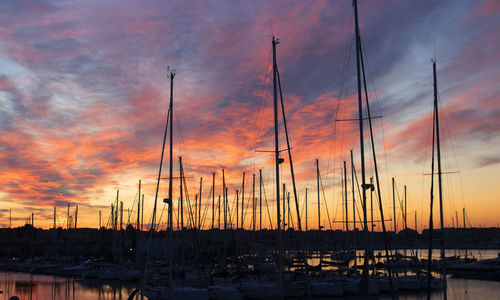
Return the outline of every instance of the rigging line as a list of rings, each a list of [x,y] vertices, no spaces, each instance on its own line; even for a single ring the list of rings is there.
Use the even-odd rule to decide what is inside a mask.
[[[458,171],[462,198],[462,203],[464,207],[465,205],[465,199],[464,195],[462,177],[460,172],[461,170],[460,169],[455,150],[455,144],[450,131],[449,128],[444,109],[441,109],[441,113],[446,132],[447,132],[447,139],[444,140],[448,142],[449,141],[452,154],[455,161],[455,167]],[[441,103],[440,98],[438,94],[438,101]]]
[[[264,196],[265,204],[267,211],[268,217],[269,219],[270,229],[273,230],[272,220],[271,216],[267,199],[267,195],[265,189],[265,184],[262,184],[262,188]],[[264,181],[263,178],[262,181]]]
[[[200,228],[204,225],[205,222],[207,217],[208,217],[209,204],[205,204],[204,207],[203,215],[202,216],[202,220]],[[208,199],[207,203],[210,203],[211,198],[212,194],[212,188],[210,188],[210,191],[207,199]]]
[[[382,113],[382,107],[378,98],[377,88],[376,90],[375,84],[372,78],[375,78],[372,74],[370,65],[368,59],[365,59],[368,72],[371,85],[374,92],[374,102],[378,108],[379,112],[379,115],[382,116],[381,119],[382,138],[383,144],[384,160],[384,164],[383,162],[386,178],[386,185],[388,196],[387,194],[387,199],[390,199],[390,191],[389,174],[387,164],[387,148],[385,134],[384,121]],[[364,43],[363,44],[359,46],[362,47],[362,50],[365,54],[365,58],[367,52]]]
[[[134,213],[134,209],[136,201],[136,197],[138,193],[138,190],[136,190],[136,194],[135,194],[133,203],[132,204],[132,209],[128,211],[128,223],[130,223],[130,218],[132,213]]]
[[[301,211],[300,212],[302,216],[304,216],[304,212],[306,204],[305,200],[302,205]]]
[[[360,202],[362,202],[362,198],[361,191],[359,185],[358,177],[357,176],[357,172],[355,166],[353,166],[354,171],[354,175],[356,183],[356,186],[358,191],[359,201],[356,202],[357,205],[364,205]],[[362,219],[359,211],[362,210],[357,207],[359,206],[356,206],[356,211],[361,224],[363,223],[362,220],[364,219]]]
[[[340,81],[339,85],[337,101],[337,106],[335,112],[335,116],[333,124],[333,131],[331,135],[329,156],[327,166],[327,173],[326,175],[328,179],[331,164],[332,156],[332,151],[337,149],[337,138],[336,140],[337,132],[337,121],[340,109],[341,98],[344,90],[344,86],[347,76],[348,72],[348,68],[350,60],[351,51],[350,50],[352,46],[352,39],[349,38],[351,34],[347,34],[351,31],[346,31],[346,38],[347,42],[345,43],[346,47],[345,48],[343,61],[342,65],[342,69],[339,81]],[[333,164],[335,169],[337,156],[333,154]],[[343,145],[344,130],[342,130],[341,139],[341,145]],[[349,21],[348,25],[349,29],[352,25]],[[345,124],[343,124],[343,129],[345,128]],[[337,153],[337,151],[334,152]]]
[[[465,206],[465,199],[463,190],[463,186],[462,177],[460,173],[460,169],[456,155],[454,142],[447,122],[444,109],[440,110],[444,126],[448,138],[444,139],[445,143],[449,143],[449,145],[446,149],[445,154],[450,150],[447,148],[451,148],[452,155],[455,163],[455,167],[458,169],[459,175],[458,174],[460,185],[460,189],[462,201],[463,206]],[[450,196],[449,199],[455,199],[453,192],[454,189],[451,188],[451,180],[448,180],[447,186],[450,192]],[[445,155],[445,162],[449,170],[451,165],[448,161],[448,155]],[[439,95],[438,96],[438,102],[441,103]],[[453,208],[455,208],[454,202],[450,201],[453,205]]]
[[[321,176],[319,176],[320,185],[321,187],[322,193],[324,200],[323,202],[325,206],[328,220],[329,224],[331,230],[333,230],[332,225],[332,221],[330,217],[330,215],[326,198],[324,190],[323,182],[321,178]]]
[[[262,92],[259,103],[258,112],[256,116],[256,120],[254,124],[252,142],[251,149],[256,150],[257,146],[258,137],[260,136],[261,126],[262,126],[264,109],[263,109],[266,98],[269,90],[271,79],[271,67],[270,69],[271,63],[271,56],[273,50],[269,49],[267,62],[266,67],[264,71],[264,79],[262,85]],[[252,158],[253,162],[253,165],[255,165],[256,154],[254,153]]]
[[[182,179],[184,183],[183,187],[185,191],[185,199],[188,209],[188,224],[193,230],[195,227],[195,223],[193,210],[191,204],[189,195],[187,185],[184,174],[184,168],[183,166],[182,171],[183,175],[181,181]]]
[[[164,203],[164,204],[161,211],[160,216],[158,220],[158,226],[156,228],[160,229],[161,221],[163,214],[164,211],[166,206],[166,203]]]
[[[344,55],[344,60],[342,64],[342,69],[341,73],[338,93],[337,102],[337,106],[335,112],[335,116],[333,124],[333,130],[330,143],[330,149],[329,158],[327,166],[327,171],[329,170],[331,161],[332,153],[332,149],[337,147],[336,139],[337,133],[337,125],[336,127],[338,117],[340,104],[341,102],[340,100],[344,91],[344,85],[347,78],[351,52],[350,50],[352,46],[352,39],[348,38],[352,35],[350,35],[347,30],[346,34],[346,38],[347,42],[344,44],[346,45]],[[334,160],[333,165],[336,166],[336,157],[334,154]],[[350,21],[348,27],[353,26]],[[343,143],[343,132],[342,130],[342,145]],[[345,128],[345,124],[343,124],[343,129]],[[337,151],[334,152],[337,153]]]
[[[404,212],[405,207],[403,203],[403,200],[399,193],[399,191],[396,187],[396,192],[399,204],[400,204],[401,215],[403,219],[402,220],[403,223],[406,219],[406,216]],[[404,226],[403,227],[404,229]]]

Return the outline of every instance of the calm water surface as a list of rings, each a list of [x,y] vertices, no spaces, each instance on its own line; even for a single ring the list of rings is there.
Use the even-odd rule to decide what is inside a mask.
[[[23,273],[5,272],[0,272],[0,290],[4,293],[0,295],[0,300],[8,300],[10,296],[16,295],[22,300],[44,300],[95,299],[127,299],[128,295],[132,292],[133,287],[124,285],[119,282],[112,283],[99,281],[84,281],[79,279],[69,278],[64,278],[46,275],[39,275]]]
[[[78,279],[62,278],[52,276],[25,274],[27,273],[8,273],[0,272],[0,290],[4,292],[0,296],[0,300],[8,300],[10,296],[14,295],[18,296],[21,300],[45,300],[100,299],[126,299],[133,289],[131,286],[124,286],[119,283],[112,284],[99,282],[94,282],[90,283]],[[448,281],[448,300],[461,300],[472,299],[474,300],[485,299],[491,300],[496,299],[500,299],[500,282],[496,281],[484,281],[464,279],[458,279],[450,278]],[[414,293],[398,293],[398,299],[403,300],[420,300],[427,299],[426,292]],[[431,299],[443,299],[443,292],[433,292]],[[391,299],[390,295],[383,295],[372,299]],[[344,297],[344,299],[361,299],[354,297]]]
[[[22,300],[46,300],[95,299],[126,299],[135,287],[132,285],[125,285],[120,282],[86,281],[79,279],[22,273],[8,272],[0,272],[0,289],[3,293],[0,296],[0,300],[8,300],[10,296],[16,295]],[[500,281],[485,281],[465,279],[448,278],[448,286],[447,299],[453,300],[472,299],[474,300],[485,299],[489,300],[500,299]],[[399,293],[398,295],[398,299],[403,300],[414,300],[427,299],[426,292],[416,293]],[[499,250],[482,250],[480,256],[478,250],[473,250],[475,257],[479,259],[493,258],[498,255]],[[431,299],[443,299],[443,292],[433,292]],[[372,299],[391,299],[390,295],[383,295]],[[453,255],[455,250],[447,250],[447,255]],[[344,299],[358,299],[360,298],[344,297]],[[433,256],[438,257],[438,252],[435,252]],[[419,250],[419,257],[423,251]]]

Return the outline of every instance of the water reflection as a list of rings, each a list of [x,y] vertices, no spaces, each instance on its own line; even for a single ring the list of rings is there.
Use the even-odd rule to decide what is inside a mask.
[[[17,295],[20,299],[37,300],[59,300],[82,299],[126,299],[133,289],[133,286],[126,286],[119,282],[108,282],[104,283],[98,280],[92,281],[85,281],[78,279],[57,277],[53,276],[6,272],[0,272],[0,291],[4,291],[0,296],[0,300],[8,300],[10,296]]]
[[[13,294],[23,300],[28,299],[52,300],[87,299],[126,299],[136,286],[116,281],[85,280],[44,275],[37,275],[25,273],[5,272],[0,272],[0,291],[4,291],[0,295],[0,300],[8,300]],[[486,281],[466,279],[448,278],[447,299],[453,300],[470,299],[497,299],[500,294],[500,281]],[[427,299],[427,293],[423,289],[417,292],[397,292],[397,299],[406,300],[419,300]],[[485,259],[497,257],[499,250],[473,250],[473,255],[479,259]],[[407,250],[409,255],[416,254],[420,257],[426,258],[425,249]],[[443,291],[433,291],[430,299],[443,299]],[[384,261],[383,252],[374,251],[375,260]],[[319,254],[308,261],[312,265],[319,264]],[[383,294],[372,299],[391,299],[390,294]],[[362,252],[358,250],[358,265],[362,264]],[[439,249],[432,254],[434,258],[439,260]],[[447,256],[453,255],[458,250],[447,250]],[[365,299],[352,296],[346,296],[341,299]],[[322,269],[328,269],[331,267],[327,266]]]

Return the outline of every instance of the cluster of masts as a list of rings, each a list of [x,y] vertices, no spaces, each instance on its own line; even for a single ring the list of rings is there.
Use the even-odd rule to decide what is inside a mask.
[[[283,248],[282,231],[293,227],[293,206],[295,206],[296,226],[302,232],[302,224],[290,145],[280,78],[278,68],[276,50],[279,41],[273,37],[272,42],[273,64],[274,134],[274,154],[275,180],[274,191],[276,207],[275,229],[277,233],[278,264],[280,296],[284,294],[283,287]],[[367,193],[371,192],[371,228],[374,229],[373,198],[377,199],[384,240],[385,254],[388,260],[391,256],[389,242],[386,236],[387,229],[384,216],[371,116],[368,96],[358,20],[357,1],[354,0],[358,108],[358,118],[354,120],[359,122],[360,182],[359,200],[362,210],[361,224],[365,258],[370,254],[368,238],[369,225]],[[252,210],[251,229],[256,231],[258,222],[262,230],[263,197],[267,203],[263,186],[262,171],[259,169],[259,199],[256,198],[256,174],[252,174],[251,200],[245,199],[245,173],[244,171],[241,190],[235,189],[236,208],[232,210],[229,204],[229,192],[223,168],[222,173],[222,195],[215,202],[215,173],[212,173],[211,208],[211,229],[245,229],[245,208],[250,200]],[[141,230],[148,226],[150,233],[150,239],[146,265],[150,256],[152,232],[159,230],[162,215],[157,221],[157,210],[159,199],[159,189],[167,139],[169,143],[168,155],[169,159],[168,182],[168,196],[162,200],[168,207],[167,224],[166,228],[169,234],[169,253],[173,253],[174,210],[173,191],[174,176],[173,171],[173,93],[175,70],[168,68],[168,75],[170,82],[170,100],[163,140],[163,144],[157,180],[151,224],[144,226],[143,220],[144,208],[144,195],[141,202],[141,184],[139,180],[136,228]],[[184,230],[187,224],[191,229],[202,229],[206,220],[207,210],[210,205],[205,205],[205,211],[202,213],[202,190],[203,178],[200,178],[199,192],[195,195],[194,205],[191,204],[182,163],[182,157],[179,157],[179,178],[180,194],[178,199],[176,224],[178,229]],[[433,61],[434,94],[433,139],[429,229],[430,229],[428,267],[430,285],[433,219],[434,179],[434,153],[437,152],[437,167],[440,214],[440,229],[444,228],[442,193],[442,178],[437,92],[436,65]],[[368,120],[372,159],[374,166],[374,177],[367,181],[365,161],[364,120]],[[116,200],[111,206],[111,212],[108,224],[114,230],[123,228],[123,202],[119,201],[119,191],[117,191]],[[283,151],[287,151],[291,177],[294,205],[290,203],[290,193],[288,193],[280,175],[280,166],[285,160],[279,155]],[[344,162],[343,177],[345,226],[346,232],[350,230],[347,189],[347,173],[346,162]],[[356,177],[353,154],[351,149],[351,176],[353,205],[352,218],[354,231],[356,228],[355,179]],[[319,160],[316,160],[318,208],[318,231],[322,230],[321,221]],[[361,288],[367,290],[368,285],[368,259],[365,259],[362,269]],[[280,150],[279,128],[280,112],[286,139],[286,150]],[[393,230],[397,231],[397,219],[395,197],[395,182],[393,178]],[[173,289],[173,255],[169,255],[169,283],[171,296]],[[70,216],[68,207],[68,229],[73,222],[76,229],[78,208],[76,208],[74,216]],[[405,230],[407,227],[406,185],[404,189],[405,203],[402,212]],[[441,260],[445,261],[444,250],[444,238],[441,234]],[[308,231],[307,212],[307,188],[306,190],[306,210],[305,227]],[[446,268],[442,267],[443,280],[446,281]],[[388,267],[390,283],[392,289],[391,269]],[[99,227],[101,228],[101,212],[99,212]],[[272,221],[268,210],[270,225],[273,230]],[[31,224],[35,223],[32,213]],[[144,274],[146,278],[147,270],[145,266]],[[364,110],[368,116],[363,117]],[[130,210],[128,223],[130,224]],[[333,222],[329,221],[331,227]]]

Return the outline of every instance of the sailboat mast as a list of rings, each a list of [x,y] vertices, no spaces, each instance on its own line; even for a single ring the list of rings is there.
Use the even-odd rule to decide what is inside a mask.
[[[242,191],[241,208],[241,229],[245,228],[244,227],[244,204],[245,186],[245,171],[243,172],[242,187]]]
[[[350,152],[351,160],[351,174],[352,190],[352,194],[353,212],[353,230],[356,230],[356,216],[355,197],[355,192],[354,173],[354,169],[353,152],[351,148]],[[356,234],[352,235],[355,236],[355,235]]]
[[[404,212],[404,224],[405,230],[408,229],[407,224],[407,188],[405,184],[404,186],[404,203],[405,207]]]
[[[282,255],[282,241],[280,221],[281,221],[280,214],[280,181],[279,166],[280,162],[279,155],[279,145],[278,122],[278,106],[277,83],[277,73],[276,50],[276,46],[279,42],[273,36],[272,40],[273,54],[273,87],[274,109],[274,120],[275,142],[275,167],[276,189],[277,213],[277,227],[278,235],[279,253],[278,257],[279,265],[279,282],[280,298],[283,299],[284,297],[283,280]]]
[[[433,68],[434,90],[434,103],[435,115],[436,137],[437,160],[438,166],[438,187],[439,197],[440,215],[441,237],[441,258],[443,274],[443,280],[446,281],[446,266],[445,262],[444,241],[444,217],[443,206],[442,183],[442,178],[441,155],[440,140],[439,121],[438,98],[437,82],[436,67],[436,63],[437,62],[433,61]],[[445,287],[446,290],[446,284]]]
[[[346,165],[346,161],[344,161],[344,187],[345,213],[345,224],[346,232],[350,231],[349,230],[348,221],[348,208],[347,189],[347,174]]]
[[[137,215],[136,230],[139,231],[140,225],[140,212],[141,194],[141,180],[139,180],[139,185],[138,198]]]
[[[256,210],[255,186],[255,182],[256,174],[253,174],[252,191],[252,217],[253,229],[254,233],[256,229]]]
[[[240,190],[236,189],[236,230],[238,230],[239,223],[238,215],[238,211],[239,195],[239,191]]]
[[[308,188],[306,188],[305,193],[305,230],[307,233],[308,229],[308,205],[307,200]]]
[[[259,169],[259,229],[262,230],[262,171],[263,170]]]
[[[285,230],[286,230],[286,224],[287,226],[286,219],[286,201],[285,197],[286,191],[286,186],[284,182],[282,185],[283,189],[282,190],[283,199],[282,197],[282,229]]]
[[[373,207],[373,189],[371,189],[370,192],[370,205],[371,223],[371,229],[370,231],[374,232],[374,224]],[[373,187],[373,177],[371,177],[370,179],[370,183]]]
[[[356,43],[356,54],[357,76],[358,98],[359,129],[360,135],[360,154],[361,158],[362,196],[361,202],[363,211],[364,222],[363,226],[364,238],[365,256],[363,269],[361,281],[361,288],[367,292],[368,276],[368,261],[366,257],[368,249],[368,242],[367,244],[368,236],[368,231],[366,201],[366,187],[367,189],[365,174],[364,142],[363,120],[362,105],[361,83],[361,79],[360,50],[360,37],[359,28],[358,13],[357,0],[354,0],[355,25]]]
[[[319,159],[316,159],[316,164],[317,190],[317,199],[318,217],[318,231],[322,230],[321,229],[321,223],[320,206],[320,197],[319,180]]]
[[[227,213],[226,196],[225,178],[224,171],[224,169],[222,169],[223,185],[223,196],[222,194],[223,200],[222,198],[223,202],[224,210],[223,209],[224,217],[224,230],[228,229],[227,228]]]
[[[434,229],[433,220],[433,215],[434,193],[434,173],[435,159],[434,155],[435,151],[435,119],[433,115],[432,141],[432,147],[431,172],[430,195],[429,231],[428,260],[427,270],[428,276],[427,285],[428,299],[430,299],[431,292],[432,270],[432,255],[433,233],[433,227]],[[433,113],[435,114],[435,109]]]
[[[179,156],[179,169],[180,187],[180,212],[181,226],[181,230],[184,230],[183,208],[183,173],[182,162],[182,158],[183,157]]]
[[[170,120],[169,155],[169,182],[168,197],[169,201],[168,210],[169,222],[168,226],[169,234],[169,272],[169,288],[170,298],[173,299],[173,218],[172,209],[173,205],[172,194],[173,172],[173,83],[175,75],[174,71],[169,71],[170,83]]]
[[[214,209],[215,199],[215,172],[212,173],[213,177],[212,194],[212,221],[211,228],[213,231],[214,227],[214,221],[215,213]]]
[[[202,191],[202,187],[203,177],[200,177],[199,197],[198,206],[198,229],[201,229],[201,211]]]
[[[392,192],[393,198],[392,196],[393,202],[393,224],[394,232],[396,235],[397,231],[396,211],[395,194],[395,180],[393,176],[392,179]]]

